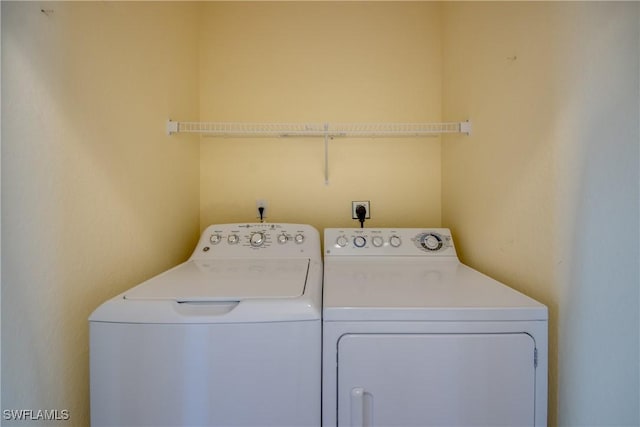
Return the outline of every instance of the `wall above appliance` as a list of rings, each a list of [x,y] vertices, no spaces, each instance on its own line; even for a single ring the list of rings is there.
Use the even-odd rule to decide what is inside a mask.
[[[325,157],[324,164],[325,183],[328,184],[328,140],[338,137],[431,137],[443,134],[460,133],[471,135],[471,121],[438,123],[297,123],[238,122],[186,122],[167,120],[166,131],[169,136],[178,133],[198,133],[208,137],[323,137],[325,144]]]

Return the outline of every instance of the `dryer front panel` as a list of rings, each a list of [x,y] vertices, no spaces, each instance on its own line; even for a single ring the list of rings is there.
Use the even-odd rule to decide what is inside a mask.
[[[535,341],[527,333],[463,334],[345,334],[338,340],[338,426],[533,426],[535,409]]]

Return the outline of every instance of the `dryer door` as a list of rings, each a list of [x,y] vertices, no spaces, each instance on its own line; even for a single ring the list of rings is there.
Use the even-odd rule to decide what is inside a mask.
[[[535,363],[535,342],[530,335],[523,333],[500,334],[346,334],[338,342],[338,426],[534,426]]]

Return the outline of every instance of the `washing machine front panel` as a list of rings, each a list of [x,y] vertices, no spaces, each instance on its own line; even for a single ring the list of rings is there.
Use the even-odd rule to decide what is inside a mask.
[[[534,426],[535,404],[535,343],[530,335],[521,333],[511,334],[347,334],[341,337],[338,344],[338,426]]]
[[[205,426],[318,426],[320,418],[320,345],[321,323],[317,320],[305,322],[266,322],[254,324],[132,324],[95,322],[91,324],[91,418],[93,427],[136,426],[200,427]]]

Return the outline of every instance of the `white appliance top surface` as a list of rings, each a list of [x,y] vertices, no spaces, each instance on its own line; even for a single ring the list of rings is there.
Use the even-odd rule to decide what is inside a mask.
[[[393,320],[401,321],[424,320],[472,321],[481,320],[548,320],[547,308],[541,303],[459,262],[448,229],[437,229],[437,233],[449,244],[435,251],[422,247],[417,236],[423,236],[429,231],[413,229],[394,229],[392,235],[397,235],[403,243],[397,249],[387,245],[391,234],[380,233],[385,244],[378,247],[369,244],[376,232],[368,231],[367,243],[361,249],[352,243],[358,235],[342,229],[326,229],[325,234],[325,247],[323,315],[326,321],[360,321]],[[339,240],[341,236],[347,236],[348,244],[341,246],[345,241]],[[394,250],[403,256],[391,256]]]
[[[318,231],[310,225],[281,223],[235,223],[210,225],[203,232],[189,260],[148,280],[101,304],[90,316],[90,322],[160,324],[262,323],[267,322],[320,321],[321,317],[323,267],[320,249],[320,237]]]
[[[205,260],[192,259],[125,292],[124,298],[128,300],[171,300],[181,302],[212,301],[239,301],[250,298],[255,299],[293,298],[301,296],[304,292],[309,266],[309,259],[278,259],[224,259],[218,258]]]

